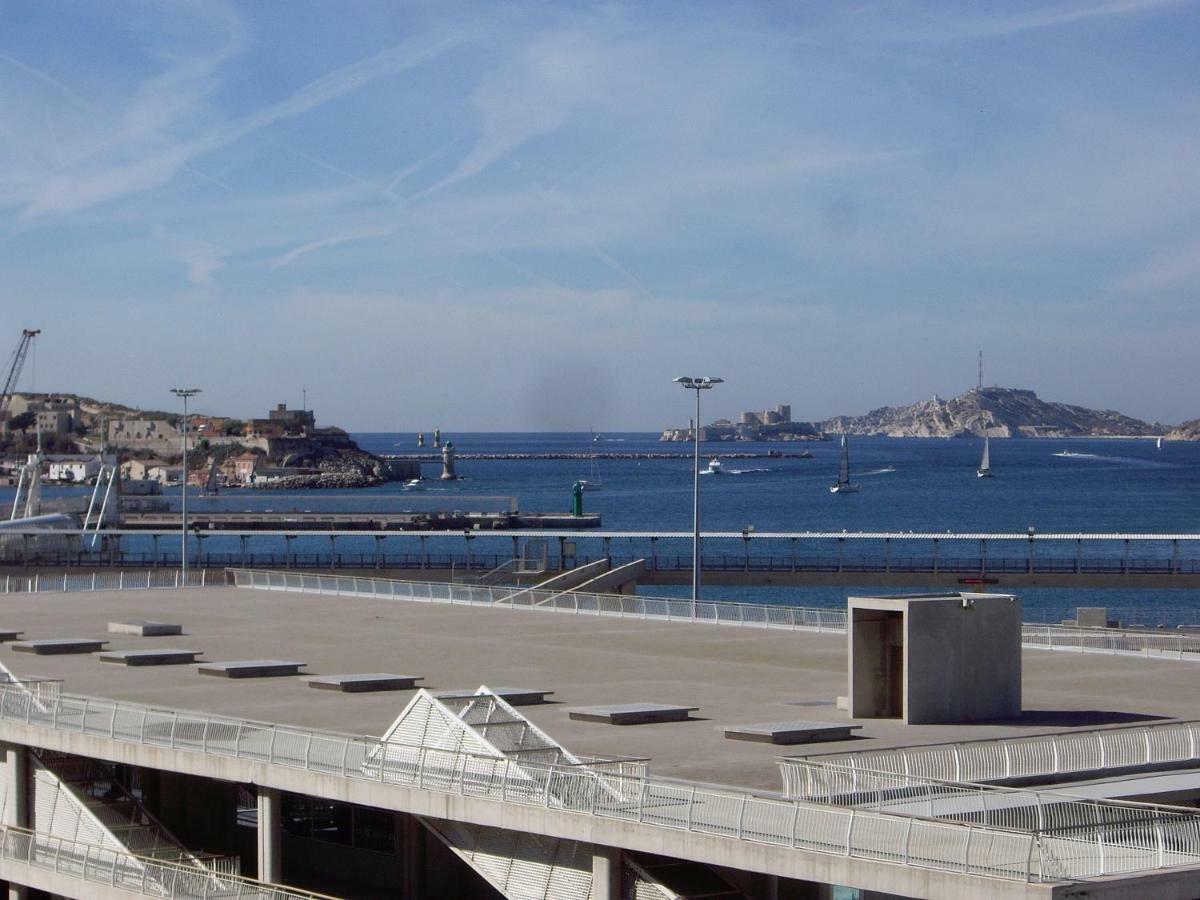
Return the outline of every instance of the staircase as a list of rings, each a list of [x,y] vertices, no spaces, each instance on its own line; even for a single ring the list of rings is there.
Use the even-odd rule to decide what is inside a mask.
[[[171,863],[195,866],[215,875],[237,875],[241,864],[237,858],[192,852],[183,846],[116,778],[111,766],[98,760],[41,750],[31,756],[32,808],[34,830],[69,840],[102,846],[113,851]]]

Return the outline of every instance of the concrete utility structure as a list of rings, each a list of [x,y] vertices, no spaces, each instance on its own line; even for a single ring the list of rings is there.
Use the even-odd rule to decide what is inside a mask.
[[[305,660],[306,676],[417,671],[430,689],[354,693],[309,689],[309,677],[209,678],[189,664],[147,668],[103,664],[96,655],[18,656],[0,644],[0,664],[21,677],[0,684],[0,879],[65,896],[264,896],[270,885],[290,884],[273,897],[376,896],[609,900],[616,897],[870,898],[1180,898],[1200,896],[1200,778],[1200,722],[1193,667],[1162,653],[1023,651],[1024,712],[1005,723],[912,725],[899,718],[851,720],[834,705],[847,673],[846,615],[830,612],[547,591],[545,597],[511,588],[237,571],[234,586],[6,594],[5,619],[35,641],[106,632],[113,653],[154,648],[165,639],[105,631],[112,621],[186,622],[169,645],[217,660]],[[621,727],[572,719],[569,710],[646,700],[700,712],[685,720]],[[1170,769],[1173,806],[1106,799],[1095,786],[1087,799],[1035,786],[1077,778],[1136,782],[1142,802]],[[781,759],[769,742],[725,739],[730,729],[785,730],[844,728],[842,739],[813,744],[809,756]],[[515,707],[492,684],[537,684],[504,693],[553,695],[555,701]],[[1020,790],[993,783],[1022,779]]]
[[[1017,718],[1021,712],[1021,653],[1022,637],[1021,602],[1016,596],[966,593],[849,598],[848,616],[849,711],[854,718],[899,718],[910,724],[957,723]]]

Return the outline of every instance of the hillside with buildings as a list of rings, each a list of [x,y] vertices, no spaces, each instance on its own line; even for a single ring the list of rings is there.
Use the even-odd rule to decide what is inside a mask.
[[[394,464],[361,450],[342,428],[317,426],[314,413],[279,404],[264,417],[245,420],[197,414],[188,416],[189,448],[188,483],[211,488],[251,486],[257,488],[365,487],[412,476],[409,466],[398,472]],[[56,455],[75,455],[82,461],[65,481],[87,480],[88,469],[82,460],[98,459],[101,452],[118,458],[125,479],[162,484],[178,483],[183,478],[182,461],[183,422],[180,414],[141,410],[75,395],[13,394],[4,426],[5,450],[15,454],[32,451],[39,439],[44,450]]]

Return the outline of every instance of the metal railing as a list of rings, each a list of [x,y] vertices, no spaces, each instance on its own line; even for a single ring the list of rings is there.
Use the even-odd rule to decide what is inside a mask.
[[[372,739],[65,694],[52,703],[37,703],[20,685],[0,683],[0,719],[130,743],[242,759],[351,779],[408,786],[511,804],[527,805],[771,845],[1021,881],[1071,880],[1175,864],[1169,854],[1158,860],[1142,855],[1074,853],[1072,843],[1048,845],[1035,833],[791,800],[781,797],[661,778],[599,771],[587,767],[551,765],[399,744]]]
[[[1022,642],[1025,647],[1066,651],[1161,657],[1170,659],[1200,661],[1200,634],[1181,632],[1172,633],[1123,629],[1093,628],[1056,625],[1041,625],[1025,623],[1022,630]]]
[[[846,614],[844,610],[705,601],[693,604],[692,600],[645,597],[632,595],[547,591],[532,589],[432,582],[422,582],[317,574],[229,569],[230,576],[237,587],[456,605],[470,605],[617,617],[824,632],[845,632]]]
[[[1200,813],[1188,809],[1115,800],[1080,798],[1061,792],[948,782],[917,776],[840,765],[814,759],[789,759],[784,765],[789,797],[875,811],[914,815],[1032,833],[1064,873],[1086,871],[1090,865],[1095,872],[1200,864]]]
[[[97,884],[103,884],[144,896],[205,900],[242,900],[322,900],[327,896],[228,875],[216,875],[194,866],[135,856],[95,845],[65,839],[12,826],[0,826],[0,858]]]
[[[578,592],[541,591],[536,589],[397,580],[365,577],[240,569],[228,569],[229,576],[237,587],[460,605],[503,606],[591,615],[690,622],[803,631],[846,633],[846,610],[707,601],[693,605],[692,600]],[[1024,624],[1022,642],[1025,648],[1158,657],[1166,659],[1200,661],[1200,635],[1195,634]]]
[[[965,742],[904,747],[813,757],[821,762],[853,768],[956,782],[988,782],[1056,776],[1200,761],[1200,722],[1189,721]],[[793,760],[782,761],[785,792],[790,795],[795,787],[790,780]]]
[[[191,570],[184,578],[179,569],[140,572],[108,571],[83,574],[55,573],[39,573],[28,575],[5,575],[0,581],[0,593],[69,592],[113,590],[160,589],[191,587],[204,587],[211,583],[207,570]]]
[[[803,574],[874,574],[883,577],[894,575],[985,576],[990,575],[1167,576],[1193,576],[1200,573],[1200,559],[1164,557],[1036,557],[1031,561],[1025,556],[837,555],[826,553],[768,554],[757,550],[752,553],[706,553],[701,557],[704,572],[792,573]],[[381,546],[373,551],[294,549],[209,549],[209,545],[222,539],[232,542],[245,535],[261,542],[280,535],[218,530],[196,535],[202,545],[192,551],[195,563],[212,567],[235,566],[258,568],[454,569],[488,571],[513,556],[510,551],[432,552],[398,552]],[[24,547],[17,538],[11,538],[8,551],[0,541],[0,558],[18,564],[53,566],[178,566],[179,550],[164,544],[160,551],[123,546],[91,551],[82,547]],[[565,560],[555,554],[547,560],[552,567],[565,568],[607,558],[616,566],[644,558],[653,572],[691,572],[691,554],[666,552],[610,553],[581,551]],[[379,538],[379,532],[334,532],[336,541]],[[121,537],[163,537],[165,531],[121,531]],[[329,531],[296,531],[295,538],[329,538]],[[393,530],[379,539],[395,541],[415,534]],[[74,538],[74,532],[42,534]]]

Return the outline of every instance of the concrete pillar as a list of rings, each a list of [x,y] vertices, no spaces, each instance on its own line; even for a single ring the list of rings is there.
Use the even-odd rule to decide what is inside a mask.
[[[281,792],[277,789],[258,787],[258,822],[257,833],[258,855],[258,881],[270,883],[282,883],[282,873]]]
[[[401,869],[401,886],[400,897],[420,897],[425,896],[424,864],[426,855],[426,845],[427,829],[416,817],[410,814],[397,813],[395,829],[396,854],[400,861]]]
[[[622,900],[622,888],[621,853],[619,849],[597,845],[593,849],[593,883],[592,896],[593,900]]]
[[[1,745],[4,755],[4,776],[6,783],[6,800],[4,810],[4,821],[6,825],[26,828],[30,827],[28,778],[28,749],[21,745],[5,743]],[[9,881],[7,893],[8,900],[26,900],[29,889],[25,886]]]

